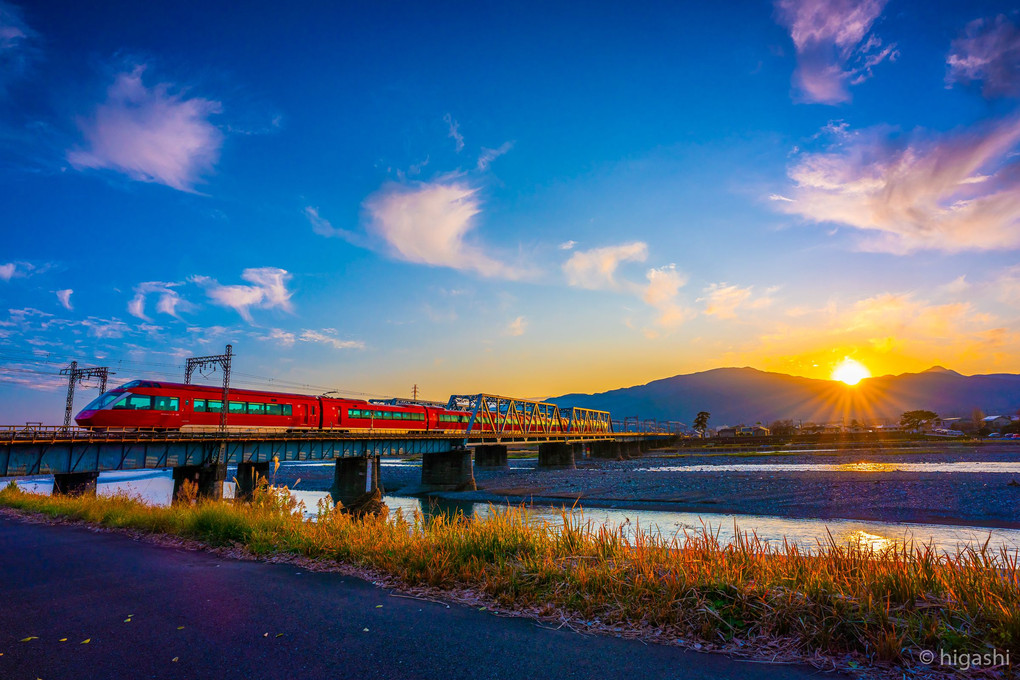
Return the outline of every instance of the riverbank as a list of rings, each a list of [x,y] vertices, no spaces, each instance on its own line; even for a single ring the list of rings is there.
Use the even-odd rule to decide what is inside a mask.
[[[478,491],[437,494],[445,499],[503,504],[527,502],[684,512],[941,524],[1020,529],[1020,485],[1020,473],[981,471],[990,464],[1015,464],[1020,470],[1020,444],[1004,444],[980,447],[946,445],[912,449],[834,450],[795,452],[760,452],[750,459],[746,454],[724,455],[671,450],[653,451],[638,459],[623,461],[580,459],[576,470],[538,470],[535,459],[512,460],[510,468],[495,470],[475,468]],[[383,467],[381,478],[386,491],[399,493],[416,488],[420,469],[412,465]],[[301,488],[316,489],[324,472],[311,469],[289,470],[281,468],[281,480],[292,482],[301,477]],[[939,471],[965,465],[969,472]]]
[[[638,535],[632,540],[606,527],[568,521],[559,526],[533,522],[521,509],[510,509],[481,520],[464,522],[441,514],[433,517],[356,519],[323,509],[315,522],[306,522],[285,492],[260,494],[253,505],[211,502],[157,508],[123,497],[68,498],[31,495],[10,487],[0,492],[0,506],[26,512],[230,547],[261,558],[296,557],[372,570],[410,587],[433,589],[437,593],[466,593],[501,610],[555,618],[579,630],[592,632],[623,631],[636,637],[773,660],[812,660],[822,666],[849,669],[866,666],[882,676],[933,670],[917,666],[921,650],[946,649],[976,653],[993,648],[1020,655],[1020,571],[1014,557],[966,550],[949,557],[926,547],[875,550],[862,544],[829,544],[810,556],[792,546],[768,546],[751,537],[725,546],[706,533],[669,539]]]

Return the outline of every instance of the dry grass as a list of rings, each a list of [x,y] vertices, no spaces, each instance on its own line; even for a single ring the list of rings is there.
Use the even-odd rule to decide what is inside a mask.
[[[632,540],[619,531],[564,515],[562,527],[532,520],[521,507],[493,512],[490,518],[469,521],[460,516],[355,518],[322,505],[316,522],[307,522],[286,489],[259,489],[252,504],[197,502],[157,508],[126,497],[51,497],[22,493],[14,484],[0,492],[0,506],[193,539],[215,545],[242,545],[256,555],[290,553],[314,559],[329,559],[389,574],[408,585],[481,592],[507,610],[560,611],[585,625],[647,631],[715,645],[740,644],[751,648],[781,641],[806,656],[851,657],[862,663],[913,664],[912,654],[925,649],[983,652],[993,647],[1020,659],[1020,566],[1016,552],[966,549],[946,556],[927,544],[876,550],[861,544],[839,545],[833,540],[809,553],[793,545],[769,546],[750,534],[727,546],[707,531],[664,539],[638,532]]]

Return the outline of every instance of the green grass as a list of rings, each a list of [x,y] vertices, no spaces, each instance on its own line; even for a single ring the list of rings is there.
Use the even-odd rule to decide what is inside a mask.
[[[55,497],[26,494],[12,485],[0,492],[0,506],[110,526],[190,538],[216,546],[240,544],[258,556],[283,552],[383,571],[410,586],[428,586],[443,590],[467,588],[485,594],[504,609],[563,613],[577,622],[724,645],[735,640],[751,647],[779,642],[806,655],[852,656],[859,663],[911,664],[911,650],[938,649],[978,652],[993,647],[1020,659],[1020,571],[1017,554],[983,548],[943,555],[927,544],[876,550],[860,544],[840,545],[833,540],[809,553],[793,545],[769,546],[751,535],[724,546],[709,532],[660,538],[638,532],[632,540],[614,529],[564,515],[562,526],[536,521],[522,508],[500,509],[484,520],[467,520],[460,516],[355,518],[322,505],[316,522],[307,522],[285,489],[260,490],[251,504],[203,502],[156,508],[125,497]]]

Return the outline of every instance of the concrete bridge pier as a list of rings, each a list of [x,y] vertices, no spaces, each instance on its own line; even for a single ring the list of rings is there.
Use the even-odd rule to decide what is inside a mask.
[[[608,440],[606,441],[595,441],[591,443],[591,457],[601,459],[620,460],[622,459],[620,442]]]
[[[640,457],[641,454],[640,443],[636,441],[626,441],[624,442],[620,442],[620,451],[623,459],[631,459]]]
[[[207,465],[183,466],[173,468],[172,475],[174,483],[173,494],[173,500],[176,501],[181,488],[186,480],[196,484],[198,497],[214,500],[221,500],[223,496],[223,483],[226,478],[226,471],[227,467],[225,463],[215,463]]]
[[[508,450],[506,445],[480,445],[475,447],[474,454],[475,456],[474,461],[475,467],[488,468],[508,468]]]
[[[97,483],[99,472],[91,472],[54,474],[54,483],[52,491],[53,495],[68,495],[73,496],[96,495]]]
[[[548,442],[539,444],[538,459],[538,467],[548,469],[572,469],[576,468],[575,459],[575,453],[576,445],[564,442]]]
[[[256,483],[260,477],[267,477],[270,467],[270,461],[260,463],[254,462],[244,462],[238,463],[235,479],[236,483],[235,499],[246,500],[250,500],[253,496]]]
[[[329,492],[334,502],[347,507],[351,506],[355,501],[368,494],[381,490],[380,480],[380,456],[366,456],[364,457],[342,457],[336,459],[335,467],[334,482]]]
[[[443,452],[423,453],[422,458],[422,467],[421,484],[423,490],[448,491],[476,490],[477,488],[473,473],[471,453],[470,449],[456,449],[451,451]],[[506,447],[502,446],[504,459],[506,455]]]

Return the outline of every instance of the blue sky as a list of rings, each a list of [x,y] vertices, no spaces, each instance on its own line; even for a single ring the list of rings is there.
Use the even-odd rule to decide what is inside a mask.
[[[114,367],[118,380],[179,376],[184,357],[235,348],[239,385],[405,396],[416,382],[430,399],[480,390],[536,397],[608,389],[719,366],[744,365],[819,378],[848,356],[878,373],[920,370],[937,363],[968,373],[1019,371],[1020,119],[1020,13],[1009,3],[913,3],[873,0],[782,0],[715,7],[712,3],[484,5],[365,3],[310,8],[199,3],[148,4],[17,3],[0,0],[0,408],[7,422],[58,419],[63,404],[58,369],[70,361]]]

